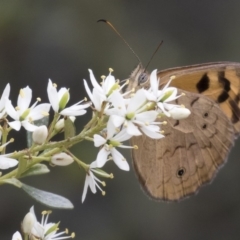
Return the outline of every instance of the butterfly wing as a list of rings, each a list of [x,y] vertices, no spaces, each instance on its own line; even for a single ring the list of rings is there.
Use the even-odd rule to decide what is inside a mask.
[[[204,184],[211,181],[219,169],[225,162],[234,143],[234,131],[232,123],[219,107],[213,100],[196,93],[191,93],[184,91],[186,95],[178,99],[178,104],[183,104],[192,111],[189,118],[180,121],[166,118],[160,120],[165,120],[169,123],[163,127],[165,134],[165,138],[158,140],[151,139],[143,135],[138,137],[132,137],[132,143],[139,146],[138,150],[133,150],[132,155],[135,169],[139,178],[140,183],[149,195],[153,198],[160,200],[167,200],[172,201],[184,198],[194,193]]]
[[[169,69],[158,72],[158,77],[160,77],[160,81],[161,85],[165,85],[169,80],[170,76],[176,76],[171,83],[171,87],[172,86],[185,90],[189,92],[200,93],[212,99],[219,104],[220,107],[233,124],[234,125],[235,135],[238,136],[240,132],[240,67],[240,63],[228,62],[218,62],[214,63],[210,63],[188,66]]]

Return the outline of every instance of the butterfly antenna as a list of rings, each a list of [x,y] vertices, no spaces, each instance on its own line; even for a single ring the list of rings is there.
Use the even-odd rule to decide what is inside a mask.
[[[108,21],[104,19],[101,19],[96,22],[103,22],[109,25],[112,29],[123,41],[128,47],[132,52],[136,58],[137,58],[140,63],[141,63],[141,61],[137,54],[136,54],[132,48],[128,43],[121,35],[112,24]]]
[[[149,61],[144,69],[146,70],[144,70],[145,72],[148,67],[153,58],[159,49],[162,44],[163,44],[163,39],[159,44],[158,46],[152,55]]]

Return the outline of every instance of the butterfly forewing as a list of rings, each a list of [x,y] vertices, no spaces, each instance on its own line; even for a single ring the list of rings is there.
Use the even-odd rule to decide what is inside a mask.
[[[223,111],[231,121],[234,125],[236,135],[238,135],[240,131],[240,94],[239,96],[240,88],[240,63],[226,62],[221,62],[217,63],[212,63],[196,65],[189,66],[169,69],[158,72],[158,77],[160,77],[160,83],[163,85],[167,83],[171,75],[175,77],[170,85],[190,92],[200,93],[212,99],[217,102]]]

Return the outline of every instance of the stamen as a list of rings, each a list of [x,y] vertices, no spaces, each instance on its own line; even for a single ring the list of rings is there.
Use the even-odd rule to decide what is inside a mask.
[[[103,180],[101,183],[105,188],[106,184]]]
[[[74,232],[71,234],[71,238],[75,238],[75,233]]]
[[[25,93],[24,93],[23,89],[20,89],[19,95],[23,98],[25,97]]]
[[[20,110],[20,108],[21,107],[17,106],[16,105],[15,110]]]
[[[44,111],[43,111],[40,113],[44,116],[49,116],[49,113]]]
[[[106,192],[104,191],[102,191],[102,195],[105,196],[106,194]]]
[[[137,150],[139,148],[137,147],[139,146],[135,145],[132,147]]]
[[[39,102],[41,102],[41,98],[38,97],[36,100]]]
[[[114,177],[115,176],[111,173],[109,176],[109,178],[113,179]]]
[[[85,96],[84,101],[87,101],[87,97],[86,98]]]
[[[43,215],[46,215],[47,213],[47,211],[45,210],[44,211],[43,210],[41,214]]]
[[[112,73],[114,70],[111,68],[109,68],[109,72]]]
[[[104,81],[106,77],[105,75],[102,75],[100,78]]]
[[[53,83],[53,87],[57,88],[57,84],[55,83]]]
[[[175,74],[174,76],[173,74],[171,77],[170,75],[170,80],[172,80],[176,78]]]

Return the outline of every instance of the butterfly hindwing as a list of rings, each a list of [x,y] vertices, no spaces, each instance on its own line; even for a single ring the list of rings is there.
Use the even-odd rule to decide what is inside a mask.
[[[138,137],[132,137],[132,144],[138,145],[139,149],[132,151],[134,166],[142,186],[151,197],[155,199],[173,201],[182,199],[194,193],[204,184],[211,181],[219,169],[226,161],[228,154],[234,143],[234,132],[232,124],[228,118],[213,100],[199,94],[186,92],[184,91],[186,95],[178,99],[178,104],[183,104],[191,110],[191,115],[186,119],[180,121],[167,118],[161,120],[165,120],[169,123],[163,127],[166,137],[158,140],[151,139],[143,135]]]

